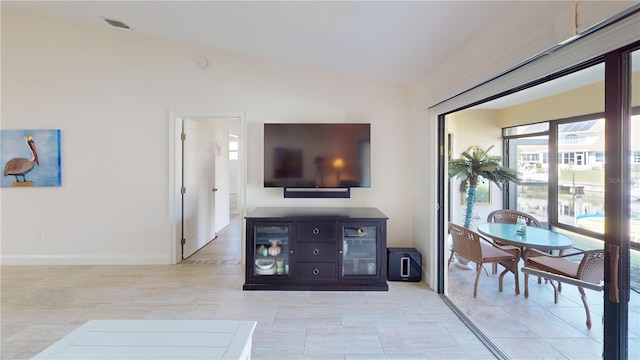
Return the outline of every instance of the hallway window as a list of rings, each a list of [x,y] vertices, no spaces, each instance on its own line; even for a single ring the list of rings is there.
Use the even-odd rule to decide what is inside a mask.
[[[229,160],[238,160],[238,154],[239,144],[237,138],[237,136],[231,135],[230,134],[229,149]]]

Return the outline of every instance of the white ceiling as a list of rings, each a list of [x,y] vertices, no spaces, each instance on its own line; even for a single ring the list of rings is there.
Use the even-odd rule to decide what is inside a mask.
[[[2,1],[2,6],[9,6],[46,13],[100,26],[108,26],[103,18],[121,21],[130,26],[130,30],[114,28],[114,31],[129,31],[205,46],[224,51],[249,55],[290,63],[337,71],[401,84],[414,85],[435,69],[440,63],[491,23],[506,13],[515,2],[508,1],[262,1]],[[561,2],[533,1],[526,5],[547,11],[551,19]]]
[[[515,3],[514,1],[237,1],[113,1],[0,1],[2,7],[8,6],[110,28],[116,31],[129,31],[176,41],[209,47],[216,50],[248,55],[293,64],[331,70],[409,86],[414,85],[434,71],[438,65],[493,22],[506,15]],[[602,80],[603,68],[599,66],[476,106],[483,109],[497,109],[543,97]],[[517,4],[551,19],[568,4],[562,1],[526,1]],[[132,29],[111,28],[104,18],[121,21]],[[640,64],[640,54],[636,51],[634,65]]]

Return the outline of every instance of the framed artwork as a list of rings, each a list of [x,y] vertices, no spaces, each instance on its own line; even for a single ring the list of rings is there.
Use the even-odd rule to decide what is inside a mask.
[[[0,161],[3,171],[1,182],[2,187],[61,186],[61,148],[60,140],[61,130],[0,130]]]
[[[479,176],[476,195],[476,201],[475,205],[491,205],[491,183],[487,180]],[[468,194],[468,187],[466,193],[461,193],[461,205],[467,205],[466,199]]]

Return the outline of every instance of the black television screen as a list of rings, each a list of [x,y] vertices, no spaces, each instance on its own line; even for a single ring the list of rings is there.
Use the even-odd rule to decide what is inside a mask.
[[[371,179],[371,163],[370,124],[358,123],[309,123],[305,124],[293,123],[266,123],[264,127],[264,187],[307,188],[335,188],[370,187]]]

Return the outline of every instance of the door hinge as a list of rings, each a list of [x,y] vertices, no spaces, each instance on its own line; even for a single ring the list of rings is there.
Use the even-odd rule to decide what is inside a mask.
[[[183,187],[181,187],[180,192],[181,190],[181,194],[185,194],[186,193],[186,189],[183,185]]]
[[[186,140],[186,133],[182,132],[184,133],[181,133],[181,140],[184,141]]]
[[[186,241],[183,237],[181,240],[181,245],[185,245],[186,243]]]

